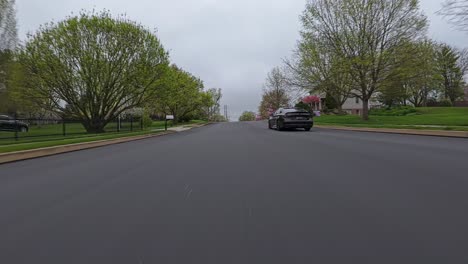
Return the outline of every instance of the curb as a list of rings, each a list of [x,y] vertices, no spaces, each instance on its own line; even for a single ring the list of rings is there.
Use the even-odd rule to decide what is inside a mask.
[[[459,131],[425,130],[403,129],[391,129],[369,128],[357,128],[351,127],[331,126],[327,126],[317,125],[314,127],[326,129],[346,131],[364,132],[395,134],[411,135],[426,136],[446,137],[457,138],[468,138],[468,131]]]
[[[164,132],[158,134],[137,136],[112,139],[73,144],[51,147],[37,149],[6,153],[0,154],[0,164],[8,163],[25,160],[32,159],[49,156],[71,152],[79,151],[89,149],[130,142],[173,134],[175,132]]]

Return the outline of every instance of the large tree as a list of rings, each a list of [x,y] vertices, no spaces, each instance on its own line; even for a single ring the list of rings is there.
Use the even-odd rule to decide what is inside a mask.
[[[408,42],[401,46],[395,59],[397,67],[393,68],[386,84],[380,89],[379,98],[385,105],[391,106],[395,104],[405,104],[409,103],[417,107],[426,106],[428,98],[431,94],[435,94],[440,83],[440,79],[436,69],[436,53],[437,45],[429,40],[424,40],[415,42]]]
[[[259,111],[262,118],[266,118],[269,116],[269,112],[279,109],[279,108],[288,106],[290,102],[289,91],[289,83],[284,73],[277,67],[274,67],[268,75],[266,81],[264,85],[264,89],[261,103],[259,107]]]
[[[172,65],[168,70],[159,84],[160,89],[155,95],[152,102],[157,105],[161,112],[166,114],[170,114],[174,116],[174,123],[178,123],[182,119],[183,119],[207,106],[212,106],[213,100],[210,93],[204,91],[204,86],[202,81],[198,78],[187,72],[175,65]]]
[[[444,44],[442,44],[437,51],[436,56],[436,69],[438,73],[442,77],[443,85],[443,93],[445,98],[449,100],[454,104],[463,94],[464,78],[466,68],[460,64],[461,60],[461,53],[454,48]]]
[[[448,19],[448,21],[458,28],[457,29],[464,31],[468,31],[468,0],[447,0],[443,3],[443,7],[438,13]]]
[[[220,111],[220,107],[222,95],[222,90],[220,89],[212,88],[207,91],[212,100],[212,104],[207,106],[206,107],[206,115],[209,121],[216,121],[218,120],[220,115],[221,115]]]
[[[22,94],[31,98],[37,98],[36,103],[52,102],[52,110],[60,114],[65,112],[81,121],[88,132],[98,133],[103,132],[106,124],[127,110],[142,106],[143,102],[157,91],[157,83],[168,64],[168,55],[157,37],[150,31],[139,24],[122,17],[114,18],[108,12],[96,13],[88,13],[84,12],[77,16],[69,18],[57,24],[52,23],[41,27],[38,32],[31,36],[22,50],[20,56],[20,61],[28,75],[27,81],[24,85]]]
[[[395,65],[395,57],[400,45],[406,41],[415,39],[425,33],[426,17],[419,11],[419,2],[415,0],[310,0],[302,17],[304,32],[313,36],[317,40],[322,42],[343,60],[342,65],[346,67],[356,87],[351,93],[363,101],[363,119],[368,120],[369,102],[373,96],[385,83]]]

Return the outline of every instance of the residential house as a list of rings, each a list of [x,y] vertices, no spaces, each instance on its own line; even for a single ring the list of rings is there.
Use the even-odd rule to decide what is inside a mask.
[[[348,113],[348,114],[357,115],[361,115],[363,111],[363,106],[362,101],[360,98],[356,97],[352,98],[348,98],[345,102],[342,107],[342,110]]]
[[[342,110],[351,115],[362,115],[363,109],[363,103],[361,99],[357,97],[349,97],[345,102],[342,107]],[[379,105],[377,101],[372,99],[369,103],[369,108],[375,107]],[[318,108],[322,109],[325,103],[325,99],[326,98],[322,97],[320,107]]]

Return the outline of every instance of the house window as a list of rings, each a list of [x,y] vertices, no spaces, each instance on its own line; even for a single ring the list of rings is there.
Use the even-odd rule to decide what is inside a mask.
[[[360,100],[357,96],[355,99],[356,104],[359,104],[360,102]]]

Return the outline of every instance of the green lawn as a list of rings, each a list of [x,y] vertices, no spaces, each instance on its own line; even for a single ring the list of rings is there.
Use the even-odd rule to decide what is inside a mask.
[[[162,133],[166,123],[162,121],[157,121],[149,128],[141,131],[138,123],[134,129],[140,131],[130,132],[130,125],[125,123],[122,127],[121,132],[117,132],[116,124],[112,124],[105,128],[109,133],[99,134],[87,134],[81,124],[67,124],[67,135],[63,137],[62,130],[62,124],[58,124],[44,125],[40,127],[31,126],[29,133],[20,133],[19,141],[13,138],[14,134],[13,132],[0,132],[0,153],[10,152],[62,145],[79,143],[133,136],[157,133]],[[188,123],[180,123],[176,126],[181,126],[206,123],[205,121],[195,120]],[[169,122],[168,127],[173,125]]]
[[[154,134],[164,132],[162,131],[142,131],[138,132],[128,133],[123,133],[105,134],[97,136],[91,136],[70,138],[66,138],[44,141],[39,141],[33,142],[12,144],[6,145],[0,145],[0,153],[4,153],[18,151],[57,146],[72,144],[89,142],[103,140],[121,138],[129,137],[133,136],[146,135]]]
[[[18,132],[18,141],[14,139],[16,133],[12,132],[0,131],[0,145],[14,144],[19,143],[43,141],[57,140],[58,139],[97,136],[99,134],[87,134],[85,129],[81,123],[65,123],[65,136],[63,136],[63,124],[52,124],[34,125],[30,125],[29,131],[24,133]],[[131,131],[131,126],[130,122],[122,122],[120,132],[121,133],[135,132],[141,130],[140,123],[133,123],[133,131]],[[106,134],[112,134],[119,133],[117,130],[117,123],[110,123],[106,128]]]
[[[371,114],[369,121],[364,121],[358,116],[349,115],[343,116],[324,115],[320,117],[316,117],[315,121],[317,125],[334,125],[355,127],[400,128],[431,129],[456,130],[468,130],[468,108],[417,108],[417,113],[412,114],[405,116],[372,116]]]
[[[45,136],[52,136],[56,135],[63,136],[64,131],[64,127],[62,123],[55,124],[30,125],[28,132],[24,133],[18,133],[19,138],[23,138]],[[65,124],[65,134],[67,135],[86,134],[86,130],[81,123],[71,123],[69,122]],[[117,123],[114,122],[107,125],[105,129],[109,133],[113,132],[117,132]],[[130,122],[121,122],[121,131],[130,131],[132,126]],[[0,138],[10,138],[14,137],[14,133],[10,132],[0,131]],[[141,126],[139,122],[133,122],[133,131],[140,130]]]

